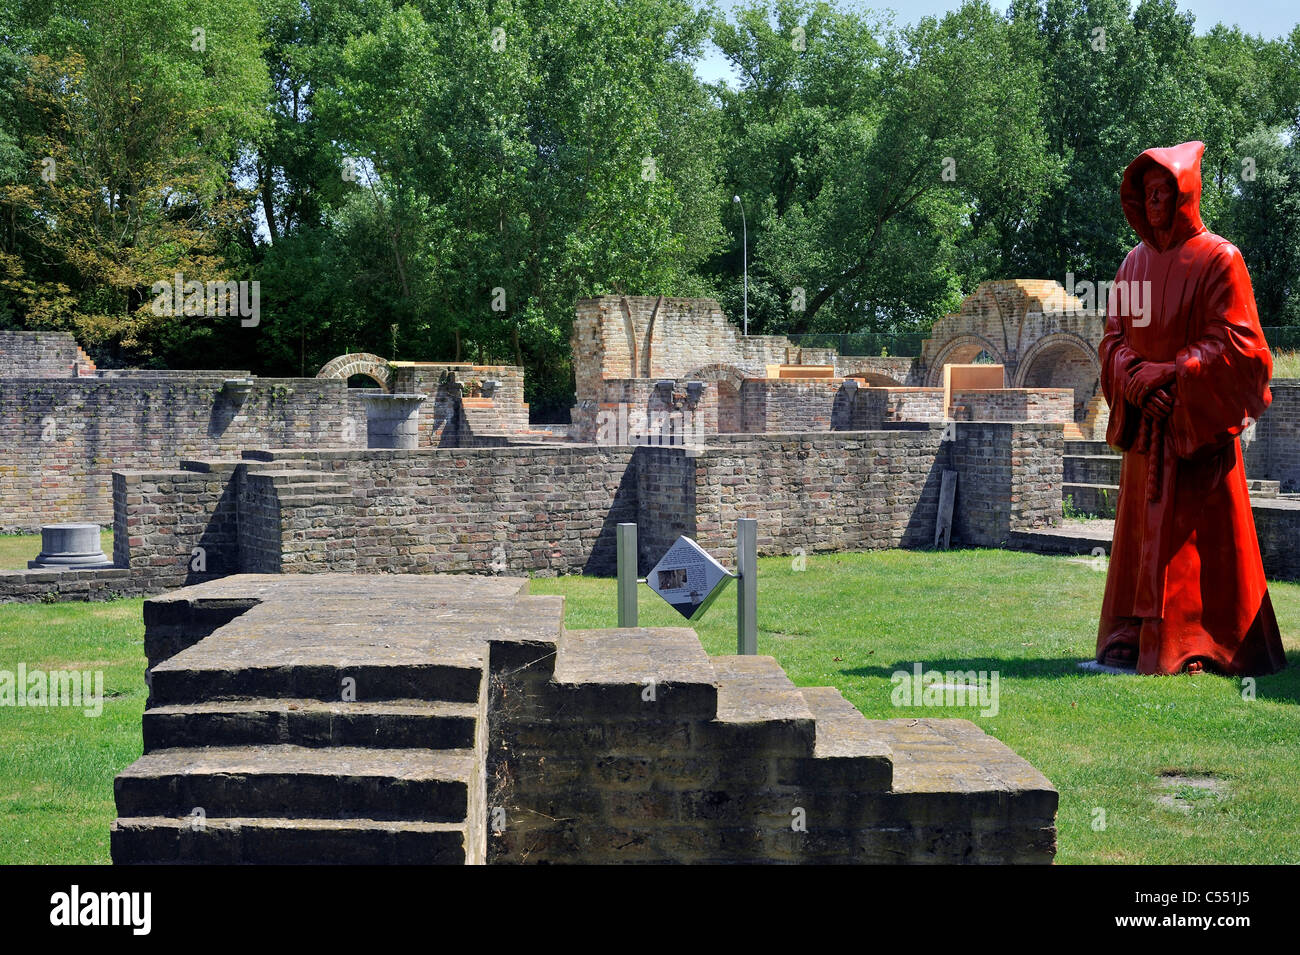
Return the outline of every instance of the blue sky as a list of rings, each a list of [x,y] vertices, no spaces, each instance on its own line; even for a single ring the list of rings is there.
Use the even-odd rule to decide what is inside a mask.
[[[1218,22],[1235,24],[1246,32],[1271,38],[1289,35],[1300,19],[1300,10],[1292,0],[1178,0],[1179,10],[1189,10],[1195,15],[1198,32],[1204,32]],[[927,15],[940,15],[961,5],[959,0],[894,0],[887,3],[851,3],[847,5],[882,11],[888,9],[895,13],[895,20],[899,25],[912,22]],[[709,47],[704,58],[696,67],[696,72],[704,81],[713,82],[732,76],[729,68],[716,49]],[[725,11],[738,5],[736,0],[717,0]],[[1005,10],[1005,2],[992,2],[996,9]]]

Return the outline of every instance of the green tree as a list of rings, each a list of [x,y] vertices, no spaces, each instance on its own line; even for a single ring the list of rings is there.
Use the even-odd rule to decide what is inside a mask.
[[[1241,150],[1254,162],[1252,172],[1241,181],[1225,219],[1224,231],[1239,248],[1250,272],[1262,323],[1266,325],[1300,325],[1300,143],[1276,129],[1259,131],[1242,141]]]
[[[956,302],[967,279],[962,243],[980,241],[997,257],[1017,223],[1030,216],[1052,172],[1038,125],[1039,68],[1018,30],[981,2],[969,2],[940,20],[928,18],[892,34],[870,18],[823,3],[757,2],[716,25],[713,38],[741,75],[739,90],[719,89],[727,129],[728,178],[750,211],[752,312],[760,328],[800,332],[916,327]]]
[[[25,167],[0,191],[0,214],[10,222],[0,279],[27,325],[70,328],[88,343],[114,348],[136,361],[176,346],[177,341],[215,334],[210,319],[163,319],[152,314],[150,285],[181,271],[192,281],[227,277],[224,244],[240,216],[241,197],[229,174],[239,144],[258,132],[266,96],[266,79],[261,60],[257,6],[250,0],[60,0],[47,4],[21,4],[12,35],[25,72],[21,88],[7,83],[7,95],[21,99],[19,141]]]
[[[1046,62],[1046,92],[1041,119],[1051,154],[1063,164],[1064,174],[1050,189],[1034,221],[1022,231],[1013,261],[1018,274],[1065,279],[1068,272],[1090,280],[1110,278],[1135,240],[1120,207],[1118,192],[1123,170],[1143,149],[1206,137],[1212,96],[1201,67],[1190,14],[1179,12],[1172,0],[1144,0],[1130,13],[1127,0],[1016,0],[1009,11],[1014,20],[1037,25]],[[1206,212],[1214,213],[1212,197]]]
[[[530,370],[530,401],[544,392],[556,406],[569,402],[568,335],[575,298],[605,292],[693,294],[704,290],[695,266],[716,247],[721,235],[713,108],[692,73],[707,23],[687,2],[584,0],[498,4],[444,1],[386,11],[343,45],[335,80],[313,93],[314,138],[337,144],[336,163],[351,162],[356,181],[323,212],[335,242],[369,246],[358,264],[391,293],[390,321],[367,329],[367,343],[386,352],[393,323],[404,346],[422,357],[503,360],[524,364]]]

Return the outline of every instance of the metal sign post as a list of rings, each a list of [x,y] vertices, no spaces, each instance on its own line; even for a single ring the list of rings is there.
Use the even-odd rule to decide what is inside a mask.
[[[649,573],[645,581],[650,588],[683,616],[692,621],[701,618],[732,577],[737,579],[737,615],[738,653],[749,655],[757,655],[757,520],[741,518],[738,522],[736,551],[737,555],[737,573],[731,574],[693,540],[683,535],[679,537]],[[620,523],[616,530],[618,624],[620,628],[637,626],[637,568],[636,524]]]
[[[616,530],[617,603],[617,626],[621,628],[638,626],[637,527],[636,523],[618,523]]]
[[[737,613],[738,653],[744,655],[757,655],[757,620],[756,611],[757,589],[757,519],[742,518],[738,520],[737,539]]]

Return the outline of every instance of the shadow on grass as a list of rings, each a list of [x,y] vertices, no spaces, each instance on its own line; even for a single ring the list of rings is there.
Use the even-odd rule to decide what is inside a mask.
[[[1137,678],[1131,675],[1097,673],[1081,670],[1079,665],[1085,658],[997,658],[993,657],[954,659],[937,657],[930,659],[911,659],[898,661],[891,665],[866,666],[841,669],[842,675],[856,677],[877,677],[888,681],[898,672],[913,674],[915,665],[919,662],[923,671],[966,673],[970,671],[997,671],[1000,679],[1055,679],[1071,675],[1094,680],[1169,679],[1160,677]],[[1288,668],[1273,675],[1256,677],[1256,699],[1300,704],[1300,652],[1287,652]],[[1222,678],[1241,684],[1241,678]]]

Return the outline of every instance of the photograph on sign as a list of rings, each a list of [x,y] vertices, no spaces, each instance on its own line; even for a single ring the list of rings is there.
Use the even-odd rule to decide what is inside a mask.
[[[678,538],[647,576],[647,585],[687,619],[695,619],[704,613],[732,576],[725,568],[690,538],[683,536]]]

